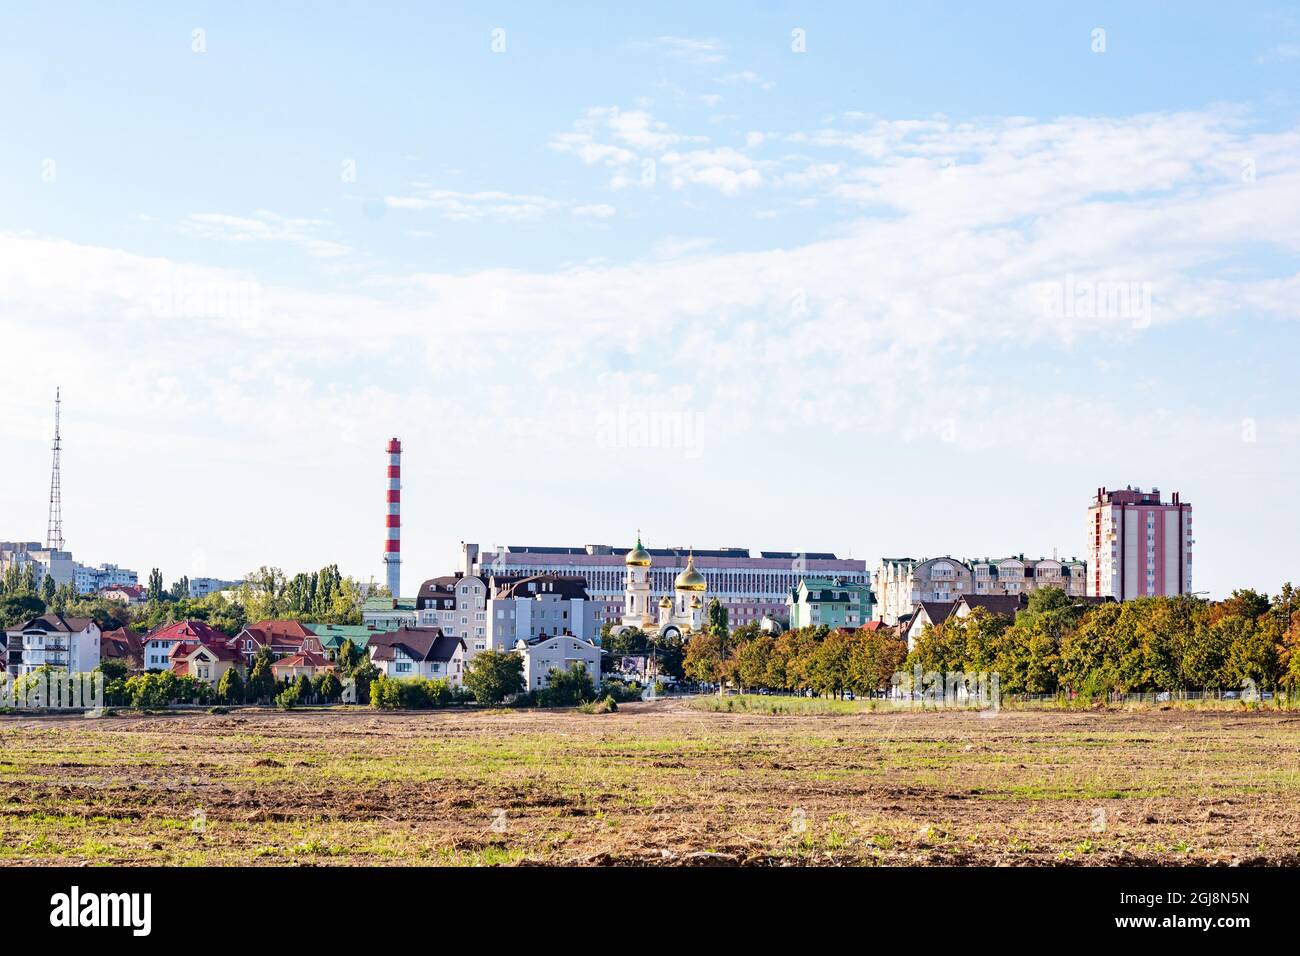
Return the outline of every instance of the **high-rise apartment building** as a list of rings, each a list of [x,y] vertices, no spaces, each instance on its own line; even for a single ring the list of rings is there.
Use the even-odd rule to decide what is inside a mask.
[[[1089,569],[1089,595],[1108,596],[1121,601],[1146,596],[1167,596],[1190,593],[1192,589],[1192,508],[1175,492],[1169,502],[1162,501],[1159,490],[1154,488],[1147,492],[1131,487],[1121,490],[1098,489],[1089,509],[1088,519]]]

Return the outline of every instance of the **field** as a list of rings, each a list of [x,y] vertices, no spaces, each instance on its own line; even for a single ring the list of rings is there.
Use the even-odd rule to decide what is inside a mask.
[[[714,713],[663,700],[597,716],[553,711],[377,713],[366,710],[279,713],[249,709],[224,714],[0,719],[0,863],[9,864],[630,864],[1284,864],[1300,864],[1300,714],[1217,711],[930,713]]]

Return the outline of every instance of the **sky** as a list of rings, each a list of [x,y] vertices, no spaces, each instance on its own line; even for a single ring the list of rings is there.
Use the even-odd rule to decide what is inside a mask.
[[[403,590],[455,568],[461,543],[629,546],[639,528],[648,545],[836,552],[844,556],[1083,556],[1088,502],[1098,486],[1176,490],[1195,508],[1195,587],[1214,596],[1300,579],[1295,475],[1300,468],[1297,304],[1300,300],[1300,8],[1282,3],[822,3],[475,4],[44,3],[0,11],[0,540],[45,537],[54,390],[62,388],[64,535],[78,561],[234,579],[264,563],[296,572],[336,562],[346,574],[383,582],[386,440],[403,440]]]

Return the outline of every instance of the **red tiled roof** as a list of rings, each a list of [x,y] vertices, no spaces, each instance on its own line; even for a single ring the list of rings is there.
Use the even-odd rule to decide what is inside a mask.
[[[141,638],[139,634],[127,628],[120,628],[110,631],[104,632],[101,637],[101,659],[125,659],[137,666],[143,666],[143,658]]]
[[[182,641],[173,646],[170,652],[170,657],[175,661],[187,659],[201,648],[211,653],[217,660],[230,661],[237,661],[242,660],[241,656],[224,642],[208,643],[196,641]]]
[[[229,636],[202,621],[194,620],[187,620],[174,622],[151,631],[144,640],[197,640],[207,644],[226,643],[230,640]]]
[[[274,662],[271,666],[273,672],[278,668],[283,667],[287,668],[294,667],[311,667],[320,668],[333,666],[333,662],[322,655],[309,651],[305,651],[288,656]]]
[[[303,637],[314,636],[314,632],[308,628],[301,622],[294,620],[273,620],[260,621],[248,626],[249,630],[256,630],[262,633],[276,637],[296,638],[300,642]]]

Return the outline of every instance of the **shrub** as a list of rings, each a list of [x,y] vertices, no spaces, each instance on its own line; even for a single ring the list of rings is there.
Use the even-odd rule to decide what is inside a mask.
[[[289,710],[294,708],[299,702],[298,686],[293,685],[279,692],[274,699],[275,706],[282,710]]]

